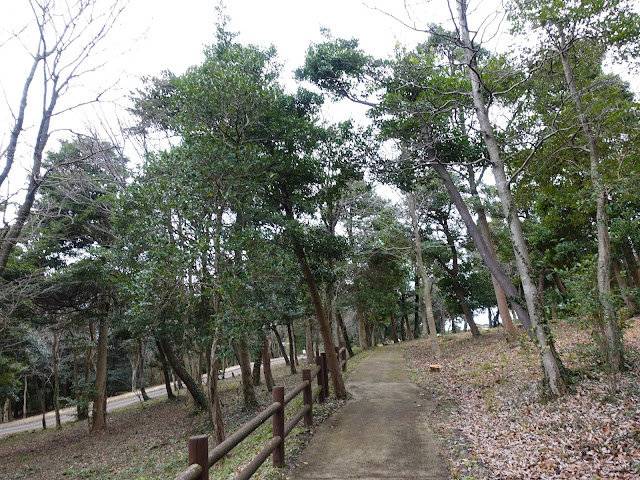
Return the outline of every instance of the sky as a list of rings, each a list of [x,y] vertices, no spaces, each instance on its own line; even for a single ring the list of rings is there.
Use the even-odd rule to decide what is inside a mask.
[[[72,111],[54,118],[54,129],[65,129],[70,126],[73,131],[83,131],[87,124],[112,123],[114,116],[121,116],[128,104],[130,92],[140,87],[142,76],[157,76],[165,69],[177,74],[203,61],[203,47],[215,42],[216,0],[131,0],[114,29],[105,40],[93,61],[106,63],[94,74],[85,76],[64,98],[61,108],[89,99],[103,88],[109,87],[111,92],[102,98],[108,101],[99,106]],[[376,9],[376,5],[406,19],[405,0],[335,0],[313,1],[305,0],[226,0],[226,12],[231,18],[228,29],[239,34],[238,41],[266,47],[273,44],[277,48],[279,61],[283,64],[283,81],[288,88],[295,88],[292,71],[303,64],[306,51],[311,43],[322,41],[321,26],[330,29],[335,37],[358,38],[366,52],[379,57],[389,57],[398,43],[412,46],[425,39],[425,34],[415,32]],[[35,38],[22,35],[23,43],[6,40],[32,17],[26,0],[2,0],[0,4],[0,61],[5,67],[0,70],[0,149],[6,146],[13,121],[12,114],[17,109],[26,73],[31,63],[27,50]],[[363,107],[343,102],[341,106],[326,111],[327,121],[338,121],[352,116],[363,118]],[[436,21],[434,5],[445,5],[444,0],[433,2],[419,0],[413,16],[422,23]],[[32,137],[40,116],[41,103],[37,93],[30,102],[25,126]],[[54,148],[59,138],[70,137],[68,129],[55,132],[48,148]],[[110,0],[101,0],[102,5],[110,5]],[[100,117],[106,118],[107,122],[96,120]],[[428,17],[419,12],[428,12]]]

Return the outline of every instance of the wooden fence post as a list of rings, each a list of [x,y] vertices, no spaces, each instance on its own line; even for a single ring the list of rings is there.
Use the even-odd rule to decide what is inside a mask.
[[[285,395],[283,386],[273,386],[273,402],[280,402],[280,408],[273,414],[273,437],[278,437],[282,438],[280,443],[273,452],[272,456],[273,466],[276,468],[281,468],[284,466],[285,456],[285,443],[284,414],[285,407],[284,400]]]
[[[304,420],[305,426],[309,427],[313,425],[313,411],[312,390],[312,386],[311,369],[303,369],[302,375],[303,381],[307,381],[308,385],[303,391],[303,404],[309,406],[309,409],[305,415]]]
[[[322,388],[318,396],[318,402],[322,404],[325,400],[325,396],[324,377],[322,363],[322,357],[318,355],[316,358],[316,363],[320,368],[317,375],[317,384],[322,387]]]
[[[344,342],[340,342],[340,349],[342,350],[341,357],[340,359],[339,357],[339,361],[344,361],[344,366],[343,364],[342,371],[344,372],[346,371],[347,363],[347,357],[346,342],[342,341]]]
[[[323,380],[323,387],[325,396],[325,400],[329,395],[329,383],[328,376],[329,372],[328,371],[327,356],[326,352],[322,352],[321,355],[322,362]]]
[[[190,437],[188,442],[189,464],[198,464],[203,468],[198,480],[209,480],[208,455],[208,435],[200,435],[196,436]]]

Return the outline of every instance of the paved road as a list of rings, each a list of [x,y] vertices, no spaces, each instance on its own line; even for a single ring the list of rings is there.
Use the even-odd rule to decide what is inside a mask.
[[[0,424],[0,437],[14,433],[33,430],[37,430],[42,428],[42,416],[40,415],[3,424]],[[110,412],[136,403],[141,402],[141,393],[139,391],[108,398],[107,403],[107,411]],[[166,389],[164,384],[147,388],[146,391],[149,397],[153,398],[166,396]],[[75,408],[67,408],[61,410],[61,422],[64,423],[76,420],[75,412]],[[236,365],[226,369],[225,374],[225,378],[229,378],[240,375],[240,367]],[[47,427],[55,427],[55,413],[51,411],[45,415]],[[284,357],[272,359],[271,364],[273,366],[285,364]],[[298,356],[299,360],[305,357]],[[206,381],[206,375],[203,380]]]
[[[302,455],[298,467],[291,472],[291,480],[316,480],[320,479],[363,480],[384,479],[441,480],[449,478],[445,459],[440,452],[442,447],[430,427],[431,420],[435,407],[435,401],[425,392],[410,381],[403,354],[402,344],[376,349],[350,373],[346,386],[353,397],[331,417],[320,426]]]

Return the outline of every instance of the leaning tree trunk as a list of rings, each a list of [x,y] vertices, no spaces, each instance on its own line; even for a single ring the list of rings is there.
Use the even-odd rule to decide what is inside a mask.
[[[522,228],[513,200],[503,161],[488,113],[477,61],[477,52],[471,40],[467,20],[467,0],[457,0],[457,5],[459,30],[466,64],[471,83],[473,101],[477,119],[488,152],[497,189],[507,223],[529,314],[529,318],[535,334],[544,369],[546,383],[552,395],[557,396],[565,395],[567,388],[562,374],[563,368],[555,350],[538,298],[536,285],[532,280],[532,266]]]
[[[441,356],[440,344],[439,346],[431,296],[432,280],[428,275],[423,263],[421,246],[422,242],[418,224],[415,201],[415,196],[411,193],[407,193],[407,202],[412,223],[413,235],[413,244],[417,267],[420,276],[423,282],[425,314],[429,329],[430,343],[432,351],[438,360]]]
[[[327,360],[328,368],[331,374],[333,384],[336,397],[340,399],[346,398],[346,391],[337,357],[333,352],[335,352],[335,345],[333,341],[331,329],[323,306],[321,297],[315,280],[307,262],[306,255],[302,246],[298,243],[294,241],[294,252],[298,260],[314,306],[320,332],[322,336],[324,345],[324,349],[327,354]]]
[[[472,336],[476,338],[480,336],[480,332],[475,322],[473,317],[473,313],[470,308],[467,302],[466,297],[464,290],[462,286],[455,276],[452,281],[455,295],[460,305],[464,315],[466,325],[468,325],[472,333]]]
[[[317,283],[310,269],[304,247],[298,240],[294,232],[289,232],[292,243],[294,253],[297,259],[302,272],[303,277],[307,285],[314,309],[320,333],[323,339],[324,349],[327,354],[327,365],[332,378],[335,394],[338,399],[345,399],[347,395],[337,356],[334,354],[335,350],[335,345],[333,341],[331,329],[318,287]],[[293,211],[286,187],[282,187],[281,191],[284,200],[282,204],[288,221],[295,222]]]
[[[287,366],[290,364],[290,360],[288,356],[281,337],[277,329],[277,326],[273,325],[272,324],[271,328],[275,335],[277,340],[277,344],[281,354],[284,359]]]
[[[163,339],[161,342],[162,350],[176,375],[184,384],[189,392],[193,400],[196,407],[203,410],[207,410],[207,403],[201,389],[199,388],[197,383],[184,367],[175,353],[170,343]]]
[[[476,205],[476,212],[478,216],[478,220],[486,243],[493,257],[497,260],[497,256],[485,211],[478,193],[472,166],[469,166],[469,179],[471,192],[475,199]],[[491,278],[500,317],[501,316],[503,328],[507,335],[512,338],[517,335],[517,331],[510,314],[507,299],[503,288],[492,273]]]
[[[349,337],[345,323],[340,311],[336,311],[336,317],[343,334],[344,340],[346,345],[347,351],[351,359],[354,355],[351,343],[350,337]]]

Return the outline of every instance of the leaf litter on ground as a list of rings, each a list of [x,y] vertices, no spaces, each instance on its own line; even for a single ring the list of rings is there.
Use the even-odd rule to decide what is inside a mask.
[[[541,369],[534,347],[525,337],[507,344],[503,333],[497,329],[483,332],[480,338],[474,339],[468,333],[446,336],[442,340],[441,372],[430,372],[429,364],[436,362],[427,343],[419,343],[408,349],[407,355],[417,383],[436,396],[441,414],[434,428],[450,447],[450,466],[452,478],[512,479],[640,479],[640,386],[638,371],[640,364],[640,318],[634,318],[625,332],[626,360],[629,366],[617,379],[617,391],[612,395],[611,380],[597,364],[589,334],[572,324],[562,322],[554,325],[557,346],[566,367],[577,374],[568,394],[561,398],[549,401],[544,395],[541,386]]]

